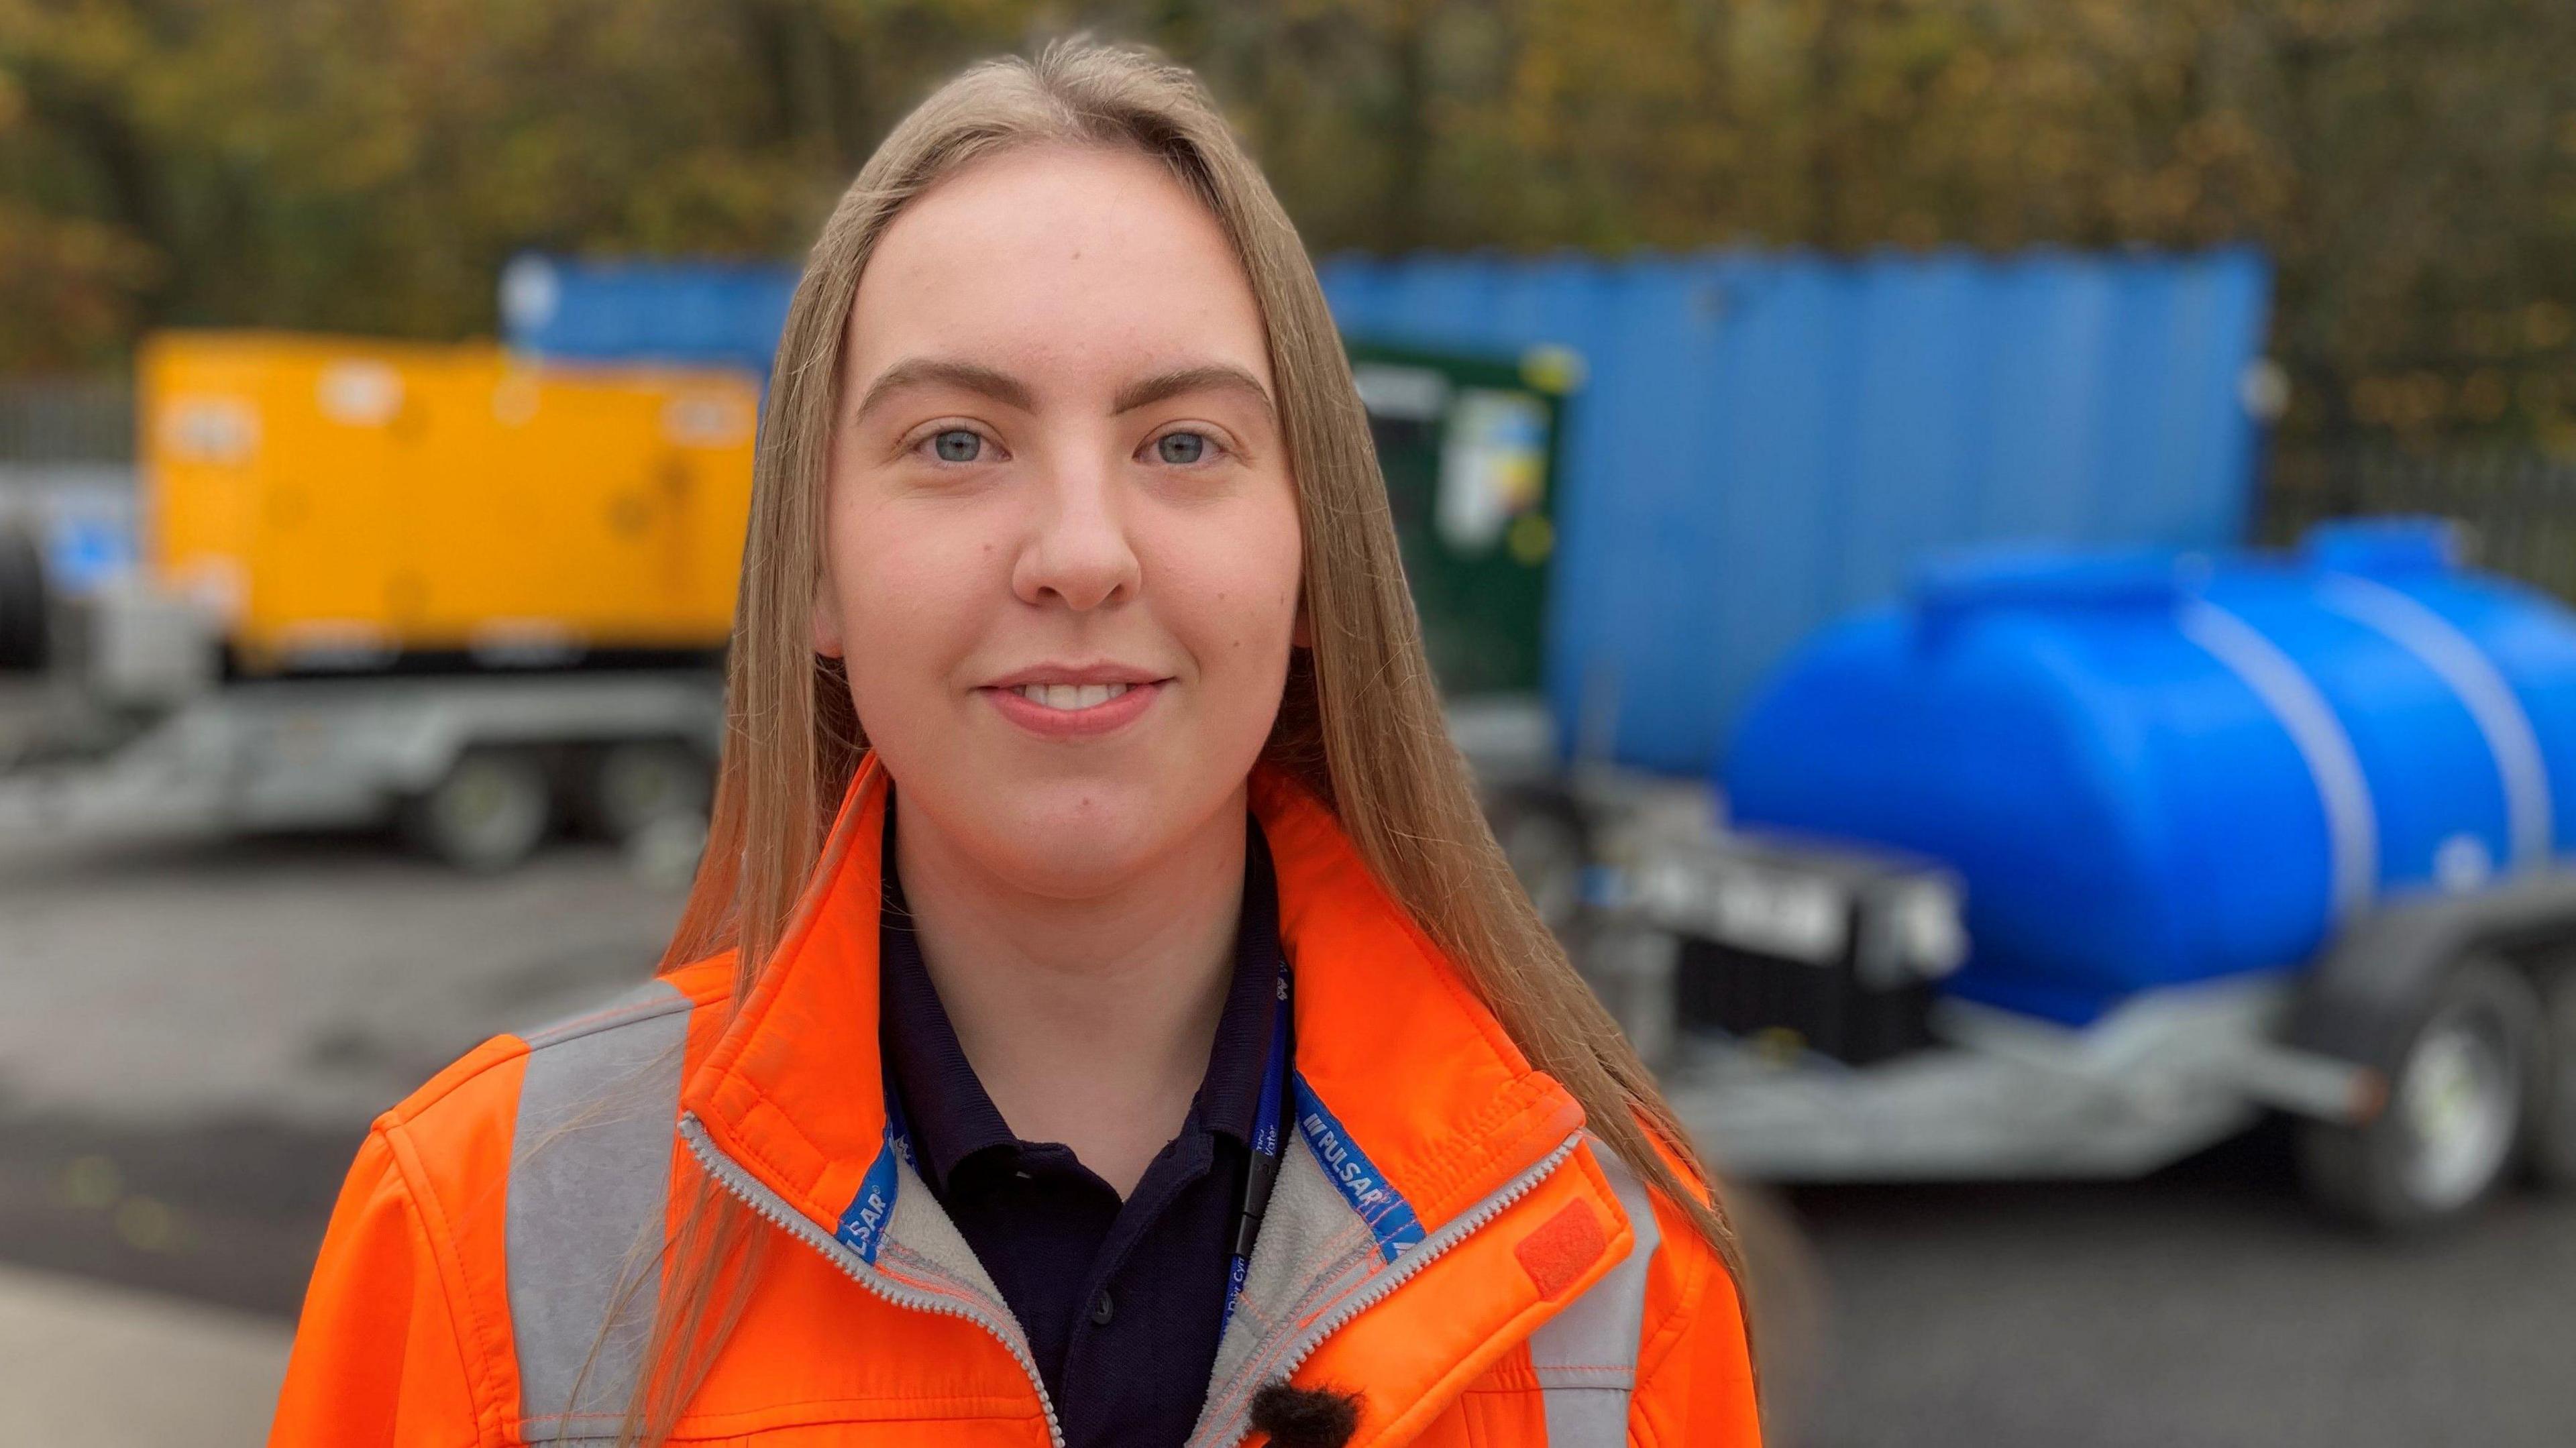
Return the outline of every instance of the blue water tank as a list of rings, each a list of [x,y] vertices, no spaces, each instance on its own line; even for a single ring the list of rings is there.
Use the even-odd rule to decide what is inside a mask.
[[[2471,890],[2576,847],[2576,614],[2526,588],[2460,568],[2457,530],[2434,519],[2328,524],[2289,555],[1992,551],[1946,560],[1919,573],[1908,600],[1832,627],[1779,668],[1744,716],[1721,777],[1735,824],[1885,843],[1944,859],[1963,877],[1972,955],[1951,986],[1968,997],[2078,1024],[2142,989],[2302,965],[2344,921],[2394,890]]]

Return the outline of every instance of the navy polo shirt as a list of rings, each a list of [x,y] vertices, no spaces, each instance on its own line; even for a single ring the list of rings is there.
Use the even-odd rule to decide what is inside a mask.
[[[1269,1040],[1280,957],[1275,880],[1261,830],[1247,819],[1246,873],[1232,979],[1203,1080],[1185,1121],[1124,1201],[1063,1144],[1021,1140],[1000,1116],[963,1051],[921,958],[894,866],[894,813],[890,803],[886,827],[881,949],[881,1043],[904,1109],[920,1174],[992,1277],[1023,1329],[1070,1448],[1180,1446],[1196,1423],[1211,1377],[1228,1283],[1229,1261]]]

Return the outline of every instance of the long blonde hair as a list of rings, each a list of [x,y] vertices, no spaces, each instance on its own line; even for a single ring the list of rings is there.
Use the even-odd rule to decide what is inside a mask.
[[[728,729],[705,858],[662,968],[737,950],[736,1001],[746,998],[786,927],[865,746],[841,665],[810,648],[809,613],[823,577],[825,463],[842,375],[843,338],[861,273],[889,224],[916,195],[981,158],[1036,143],[1129,147],[1159,160],[1221,222],[1262,312],[1303,533],[1303,588],[1313,647],[1296,652],[1264,758],[1305,783],[1329,806],[1375,875],[1446,953],[1532,1063],[1564,1084],[1617,1153],[1683,1208],[1732,1269],[1736,1242],[1685,1134],[1649,1073],[1532,907],[1482,816],[1426,661],[1363,408],[1313,268],[1289,218],[1195,76],[1147,51],[1075,38],[1050,44],[1035,58],[977,63],[927,97],[878,147],[825,223],[793,296],[762,420],[738,612],[728,663]],[[742,1310],[764,1232],[746,1208],[706,1181],[684,1210],[624,1441],[662,1443]]]

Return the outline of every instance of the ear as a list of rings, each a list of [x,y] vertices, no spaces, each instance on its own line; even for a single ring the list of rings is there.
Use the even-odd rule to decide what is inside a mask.
[[[844,655],[844,637],[835,602],[826,588],[817,588],[812,606],[809,625],[813,651],[818,655],[838,659]]]

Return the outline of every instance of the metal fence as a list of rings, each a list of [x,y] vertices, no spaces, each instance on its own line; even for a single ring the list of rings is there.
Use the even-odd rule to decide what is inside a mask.
[[[2451,518],[2470,528],[2471,558],[2480,566],[2523,581],[2565,599],[2576,600],[2576,460],[2558,459],[2527,450],[2498,448],[2412,454],[2384,447],[2288,452],[2275,459],[2264,493],[2262,540],[2277,545],[2292,544],[2309,525],[2332,517],[2421,513]]]

